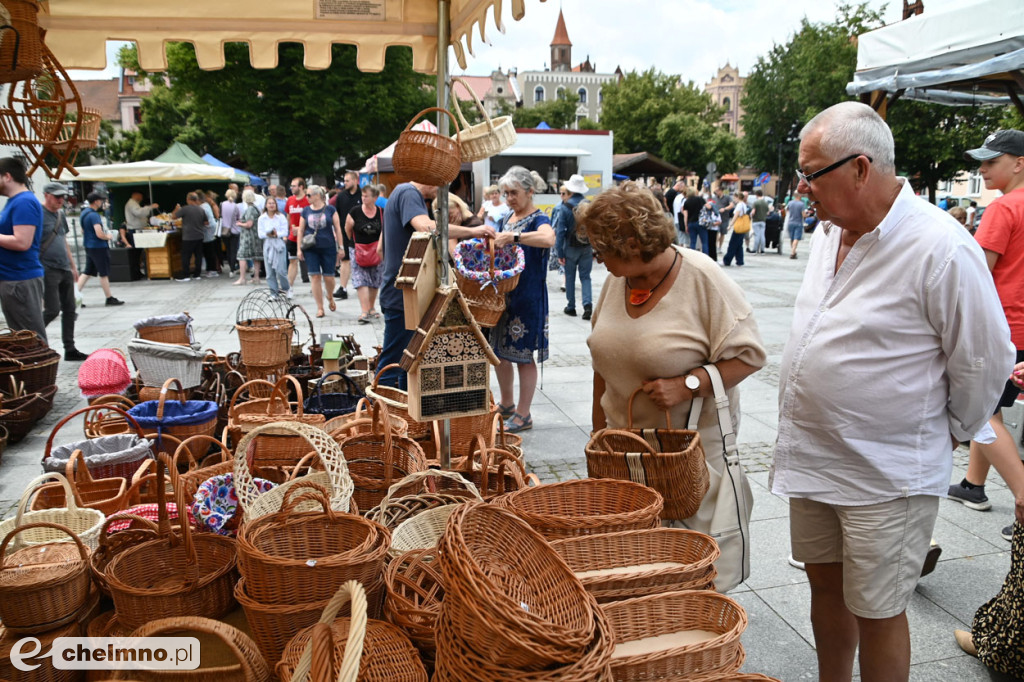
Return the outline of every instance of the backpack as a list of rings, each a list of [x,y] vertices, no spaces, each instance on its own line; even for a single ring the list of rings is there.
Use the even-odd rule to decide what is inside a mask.
[[[562,203],[559,207],[561,219],[565,226],[567,243],[571,246],[578,247],[589,245],[589,240],[585,233],[581,235],[576,228],[575,209],[585,201],[580,201],[576,208],[566,203]]]

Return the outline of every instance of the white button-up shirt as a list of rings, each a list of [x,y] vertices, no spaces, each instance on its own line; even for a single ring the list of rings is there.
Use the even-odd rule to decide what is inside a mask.
[[[840,505],[868,505],[911,495],[946,496],[952,468],[951,436],[967,441],[990,419],[1016,357],[1008,328],[983,252],[967,231],[943,211],[914,196],[906,182],[880,225],[856,241],[838,270],[834,271],[843,230],[824,222],[814,234],[807,269],[796,303],[790,337],[783,354],[780,387],[780,422],[771,479],[773,493]]]

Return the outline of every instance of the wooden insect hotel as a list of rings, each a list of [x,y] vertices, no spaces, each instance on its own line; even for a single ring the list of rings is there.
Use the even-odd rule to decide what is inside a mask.
[[[500,363],[491,349],[486,337],[471,315],[467,303],[456,286],[437,290],[401,359],[401,367],[408,372],[408,411],[417,422],[482,414],[488,412],[491,408],[489,363],[496,366]]]
[[[415,330],[432,302],[437,284],[437,257],[432,235],[425,232],[415,232],[410,239],[397,276],[395,286],[403,291],[403,299],[406,329]]]

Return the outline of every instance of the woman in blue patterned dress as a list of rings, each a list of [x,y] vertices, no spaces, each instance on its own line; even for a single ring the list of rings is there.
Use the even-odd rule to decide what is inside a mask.
[[[525,255],[525,266],[517,286],[507,297],[506,310],[495,327],[491,330],[490,342],[501,362],[496,371],[501,395],[500,407],[507,431],[514,433],[532,428],[531,405],[538,379],[537,361],[543,362],[548,356],[548,300],[546,278],[549,250],[555,243],[555,235],[547,215],[533,205],[534,192],[539,188],[528,170],[520,166],[512,166],[498,183],[512,212],[502,219],[495,242],[498,247],[511,243],[521,245]],[[514,365],[519,369],[519,402],[513,402]]]

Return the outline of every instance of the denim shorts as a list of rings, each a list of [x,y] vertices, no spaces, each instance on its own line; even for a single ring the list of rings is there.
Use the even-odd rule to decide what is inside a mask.
[[[313,249],[303,250],[304,259],[307,266],[308,273],[311,275],[321,275],[333,277],[336,270],[337,252],[337,248],[326,248],[318,247]]]

